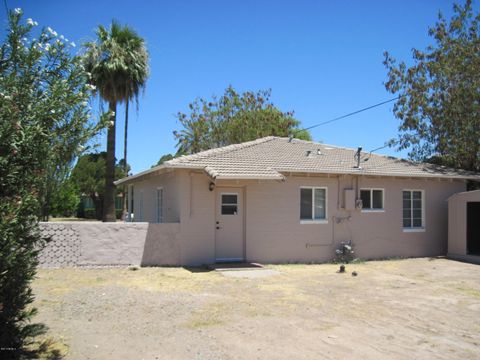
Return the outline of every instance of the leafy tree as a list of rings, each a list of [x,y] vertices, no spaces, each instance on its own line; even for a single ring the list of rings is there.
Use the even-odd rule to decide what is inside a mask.
[[[292,112],[283,112],[276,108],[270,100],[271,90],[262,90],[255,92],[245,92],[240,94],[230,86],[225,91],[224,95],[219,98],[213,97],[212,101],[199,98],[189,105],[190,115],[180,112],[176,115],[183,128],[179,131],[174,131],[174,135],[178,142],[178,154],[189,154],[209,149],[256,139],[270,135],[285,136],[295,133],[295,137],[310,140],[310,133],[299,129],[300,122],[294,118]]]
[[[84,58],[85,67],[91,75],[90,82],[97,88],[101,98],[109,103],[109,114],[110,118],[107,135],[107,156],[106,161],[103,221],[116,221],[115,206],[115,186],[113,182],[115,178],[115,156],[116,112],[117,103],[127,102],[136,97],[145,83],[148,73],[147,54],[144,47],[144,41],[129,26],[122,26],[117,22],[113,20],[109,30],[100,25],[96,31],[97,41],[85,44],[86,52]]]
[[[105,194],[105,177],[107,153],[105,151],[100,153],[87,154],[80,157],[72,171],[71,180],[75,185],[78,190],[78,195],[82,195],[90,197],[94,203],[95,206],[96,218],[100,220],[102,219],[104,198]],[[116,164],[115,171],[115,180],[125,177],[123,159]],[[126,169],[130,169],[128,165]]]
[[[37,310],[31,306],[33,295],[30,284],[36,273],[37,255],[43,241],[38,230],[38,216],[47,178],[53,168],[61,168],[78,154],[80,148],[98,129],[89,122],[88,99],[91,95],[86,81],[87,77],[79,57],[71,56],[71,45],[48,27],[42,30],[36,39],[31,36],[31,29],[38,24],[29,18],[25,24],[21,22],[22,10],[16,9],[8,14],[9,27],[0,48],[0,348],[14,349],[0,351],[3,359],[14,359],[25,356],[26,349],[33,337],[45,330],[43,325],[29,323]]]
[[[175,158],[175,156],[169,153],[169,154],[162,155],[157,163],[151,167],[153,167],[158,166],[162,164],[167,161],[171,160]]]
[[[51,215],[59,217],[70,217],[75,216],[80,200],[79,192],[75,184],[70,178],[65,181],[63,181],[53,194],[51,204]]]
[[[480,171],[480,48],[479,25],[480,15],[472,10],[472,0],[467,0],[464,6],[454,4],[454,16],[448,21],[440,14],[436,25],[429,29],[429,35],[434,38],[435,45],[427,47],[424,51],[413,49],[413,65],[409,67],[403,62],[398,62],[386,51],[384,64],[388,70],[388,79],[385,85],[387,90],[400,96],[394,106],[394,114],[400,121],[399,149],[411,149],[410,156],[417,160],[433,159],[437,162],[467,170]]]

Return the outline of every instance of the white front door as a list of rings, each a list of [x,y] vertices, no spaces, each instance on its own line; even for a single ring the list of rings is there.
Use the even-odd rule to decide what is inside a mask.
[[[243,188],[216,188],[217,197],[216,200],[216,222],[215,253],[217,262],[228,261],[243,261],[245,257],[244,254],[244,227]]]

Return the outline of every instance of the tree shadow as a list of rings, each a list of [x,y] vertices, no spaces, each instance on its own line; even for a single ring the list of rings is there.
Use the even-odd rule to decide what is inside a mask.
[[[34,340],[21,354],[20,359],[31,359],[54,360],[60,360],[65,359],[68,353],[68,346],[62,342],[58,341],[51,337],[42,337]]]

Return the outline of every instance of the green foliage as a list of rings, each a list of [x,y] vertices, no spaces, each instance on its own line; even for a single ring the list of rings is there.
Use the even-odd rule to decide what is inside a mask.
[[[247,141],[271,135],[280,136],[288,136],[294,133],[295,137],[307,140],[311,140],[310,134],[306,131],[298,131],[299,121],[294,118],[292,112],[283,112],[276,108],[270,100],[271,90],[264,90],[253,92],[247,92],[240,94],[230,86],[225,91],[224,95],[219,98],[214,97],[210,100],[199,98],[189,105],[190,114],[178,112],[177,117],[184,129],[174,132],[174,136],[178,141],[178,154],[189,154],[209,149]]]
[[[115,221],[115,187],[113,183],[115,176],[116,107],[118,102],[128,102],[132,99],[136,99],[138,107],[138,93],[144,88],[148,75],[148,55],[144,41],[134,30],[127,26],[122,26],[113,20],[109,30],[100,25],[96,31],[97,41],[84,44],[86,51],[84,58],[85,67],[90,74],[90,83],[97,88],[101,98],[109,103],[110,118],[107,136],[107,150],[103,212],[103,221]],[[127,114],[125,129],[125,144],[126,144],[128,116]]]
[[[175,156],[171,154],[164,154],[166,155],[162,155],[157,163],[151,167],[153,167],[158,166],[162,164],[167,161],[171,160],[175,158]]]
[[[44,331],[44,325],[29,323],[37,310],[31,306],[33,296],[30,284],[35,275],[37,263],[37,255],[43,244],[38,228],[38,216],[40,209],[40,201],[44,198],[49,176],[53,177],[75,158],[82,146],[98,128],[88,122],[89,112],[87,100],[90,96],[86,80],[87,76],[78,57],[71,57],[71,47],[50,28],[43,29],[35,39],[29,34],[36,23],[29,18],[23,25],[21,9],[16,9],[8,14],[9,27],[0,48],[0,348],[14,349],[1,351],[2,359],[15,359],[25,355],[25,348],[34,337]]]
[[[425,51],[413,49],[413,65],[409,67],[403,62],[397,63],[386,51],[384,63],[388,70],[388,79],[385,85],[387,90],[401,96],[394,106],[394,114],[401,122],[399,140],[399,149],[411,149],[410,156],[417,160],[424,160],[434,155],[435,162],[474,171],[480,171],[480,59],[479,14],[473,12],[471,0],[467,0],[464,6],[454,5],[454,16],[448,21],[440,14],[436,25],[429,29],[429,35],[435,40],[435,45],[427,47]]]
[[[80,157],[72,171],[71,180],[78,192],[78,196],[87,196],[91,198],[95,205],[95,218],[100,220],[102,218],[103,202],[105,191],[105,181],[106,161],[107,155],[106,152],[87,154]],[[118,162],[115,168],[115,179],[119,179],[125,177],[123,159]],[[85,217],[89,218],[93,218],[91,212],[85,211]],[[130,168],[127,164],[128,170]]]
[[[74,183],[69,179],[62,183],[58,189],[54,192],[52,198],[51,215],[58,217],[70,217],[75,216],[78,206],[80,202],[80,198],[78,190]]]
[[[137,99],[140,91],[145,87],[149,72],[148,63],[148,53],[146,49],[144,39],[139,36],[133,29],[126,25],[122,26],[116,21],[111,22],[110,30],[101,25],[96,29],[97,41],[84,44],[86,51],[84,61],[87,71],[91,74],[90,81],[97,89],[100,94],[101,98],[108,102],[122,102],[133,99]]]

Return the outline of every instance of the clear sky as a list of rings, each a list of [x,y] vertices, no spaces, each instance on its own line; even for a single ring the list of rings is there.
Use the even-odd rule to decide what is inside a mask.
[[[133,110],[130,117],[128,159],[134,173],[148,168],[157,162],[162,154],[176,152],[172,131],[181,128],[174,115],[179,111],[187,111],[188,104],[197,97],[210,97],[214,94],[220,95],[229,84],[240,91],[272,88],[272,101],[283,111],[293,110],[303,126],[307,127],[391,98],[382,85],[386,78],[386,71],[383,63],[383,52],[387,50],[398,59],[410,61],[412,47],[425,48],[431,41],[426,30],[436,22],[438,10],[448,17],[452,14],[452,0],[355,1],[297,0],[284,1],[250,0],[232,1],[222,0],[116,1],[95,0],[63,1],[51,0],[6,0],[9,8],[21,7],[26,18],[31,17],[42,26],[49,26],[78,45],[94,38],[94,29],[100,24],[108,26],[113,18],[133,27],[146,41],[150,55],[151,75],[137,115]],[[324,143],[355,148],[361,144],[366,151],[382,146],[388,139],[396,136],[399,123],[392,113],[392,103],[312,130],[313,138]],[[123,108],[118,108],[117,159],[123,158]],[[390,148],[378,152],[405,158],[406,152],[399,153]],[[104,150],[105,138],[104,134],[98,140]],[[5,29],[5,10],[0,18]]]

